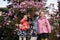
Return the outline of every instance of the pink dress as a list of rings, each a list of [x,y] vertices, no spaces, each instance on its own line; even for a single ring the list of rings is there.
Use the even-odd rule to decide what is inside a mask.
[[[51,27],[49,21],[45,18],[40,18],[38,21],[38,34],[45,33],[51,33]]]

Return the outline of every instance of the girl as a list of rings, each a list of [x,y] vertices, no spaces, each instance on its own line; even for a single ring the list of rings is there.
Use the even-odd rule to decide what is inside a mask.
[[[28,21],[30,25],[30,29],[27,31],[27,35],[28,34],[26,38],[28,38],[26,40],[30,39],[29,40],[31,39],[30,31],[31,33],[32,26],[32,22],[31,13],[27,13],[28,20],[26,21]]]
[[[40,17],[38,21],[38,32],[40,38],[42,38],[38,40],[48,40],[48,34],[51,33],[51,27],[49,22],[46,18],[44,12],[41,12],[40,15]]]
[[[38,10],[34,15],[33,27],[33,31],[32,29],[31,33],[32,37],[31,35],[31,40],[37,40],[38,38],[37,37],[38,25],[39,14]]]
[[[30,25],[28,21],[27,20],[27,15],[23,15],[25,16],[20,20],[20,24],[18,33],[19,37],[19,40],[22,40],[23,37],[23,40],[26,40],[27,33],[28,32],[26,31],[30,29]]]

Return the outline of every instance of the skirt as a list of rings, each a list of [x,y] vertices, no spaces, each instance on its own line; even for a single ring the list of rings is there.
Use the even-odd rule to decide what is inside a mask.
[[[17,34],[19,35],[17,36],[25,37],[29,37],[30,35],[30,30],[25,31],[21,30],[18,30]]]
[[[27,36],[27,32],[22,30],[18,30],[17,34],[19,35],[17,36],[26,37]]]

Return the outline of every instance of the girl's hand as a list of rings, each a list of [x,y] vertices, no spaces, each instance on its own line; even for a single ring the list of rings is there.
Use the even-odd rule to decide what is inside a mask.
[[[27,15],[23,15],[25,16],[22,18],[27,19]]]
[[[23,25],[19,24],[19,28],[23,27],[21,26]]]

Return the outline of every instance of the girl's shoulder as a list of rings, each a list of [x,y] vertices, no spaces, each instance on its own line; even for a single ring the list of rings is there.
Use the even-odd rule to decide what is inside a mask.
[[[39,18],[38,21],[44,21],[49,20],[45,17],[43,18]]]
[[[39,17],[39,20],[48,19],[45,17],[43,18]]]

